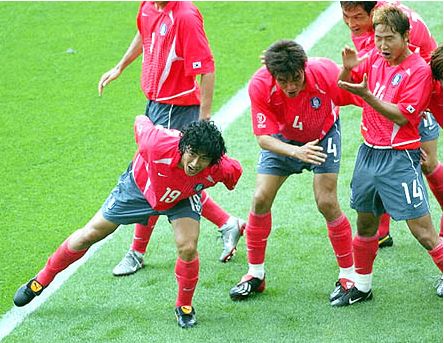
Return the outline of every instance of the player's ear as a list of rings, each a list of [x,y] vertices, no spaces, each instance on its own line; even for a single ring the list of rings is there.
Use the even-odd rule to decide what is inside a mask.
[[[408,45],[409,41],[409,38],[410,32],[408,29],[404,34],[403,38],[406,44],[407,43]]]

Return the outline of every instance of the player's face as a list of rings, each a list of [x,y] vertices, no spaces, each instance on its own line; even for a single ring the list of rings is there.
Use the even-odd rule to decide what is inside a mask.
[[[343,19],[345,23],[349,28],[353,34],[358,36],[364,33],[372,31],[372,18],[371,20],[372,11],[369,15],[361,6],[357,6],[346,9],[342,8]]]
[[[212,159],[208,156],[204,154],[196,152],[190,149],[186,149],[181,159],[180,165],[188,176],[195,176],[210,165]]]
[[[296,97],[303,89],[305,85],[305,77],[303,69],[295,74],[293,78],[289,79],[282,76],[277,76],[276,79],[278,85],[285,94],[287,97],[292,98]]]
[[[383,58],[391,65],[399,65],[410,53],[408,46],[408,32],[403,36],[397,32],[393,32],[391,28],[385,25],[380,24],[375,27],[375,45]]]

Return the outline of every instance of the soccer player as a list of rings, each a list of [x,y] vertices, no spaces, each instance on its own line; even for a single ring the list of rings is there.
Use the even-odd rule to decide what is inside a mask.
[[[315,199],[319,210],[325,219],[329,237],[339,266],[339,276],[334,290],[330,296],[331,302],[353,285],[354,275],[352,252],[352,235],[350,223],[345,214],[341,211],[337,197],[337,181],[341,156],[339,105],[357,104],[359,99],[340,89],[336,82],[340,69],[334,62],[324,58],[308,58],[302,47],[294,41],[282,40],[273,44],[265,51],[264,58],[265,67],[260,68],[251,79],[249,86],[249,93],[251,104],[253,130],[259,145],[262,149],[257,168],[256,188],[246,228],[249,269],[238,284],[230,290],[230,297],[234,300],[247,299],[253,292],[262,292],[265,288],[265,252],[272,225],[271,208],[278,190],[290,175],[302,173],[304,169],[314,173],[313,182]]]
[[[441,44],[432,54],[430,64],[432,72],[433,78],[433,89],[430,103],[429,108],[434,115],[441,128],[443,127],[443,94],[442,89],[443,67],[443,47]],[[443,298],[443,280],[442,275],[438,281],[436,287],[437,295]],[[443,234],[443,219],[441,216],[440,226],[440,230],[439,235],[442,240]]]
[[[194,121],[210,119],[215,75],[214,61],[204,29],[201,13],[191,2],[142,2],[137,17],[138,31],[126,52],[117,65],[101,77],[98,86],[100,96],[105,86],[120,76],[124,69],[129,65],[141,54],[143,55],[141,81],[141,86],[148,100],[145,113],[155,125],[159,125],[180,130],[186,124]],[[246,222],[230,215],[212,200],[208,193],[202,192],[202,215],[218,227],[223,241],[223,250],[219,259],[222,263],[232,258]],[[147,225],[136,224],[133,240],[129,250],[122,260],[112,271],[115,276],[134,274],[144,266],[144,255],[158,217],[152,215]],[[195,79],[200,74],[200,88]]]
[[[225,155],[226,149],[221,133],[211,121],[201,121],[192,123],[181,131],[163,129],[154,125],[146,116],[137,116],[135,123],[135,134],[138,150],[127,170],[121,176],[118,183],[100,209],[86,225],[69,236],[48,260],[45,266],[35,277],[18,289],[14,297],[15,306],[24,306],[47,287],[58,273],[83,256],[91,245],[101,240],[117,229],[120,224],[142,223],[146,225],[150,216],[166,215],[171,223],[173,228],[178,255],[175,268],[175,273],[178,285],[178,293],[175,312],[179,326],[183,328],[193,327],[196,323],[195,311],[192,305],[192,299],[199,276],[199,259],[197,248],[201,208],[200,193],[203,189],[214,186],[217,182],[223,182],[228,189],[233,189],[241,175],[242,169],[239,163]]]
[[[360,58],[355,50],[346,47],[342,53],[343,66],[340,76],[339,86],[360,97],[363,101],[363,109],[361,127],[364,142],[360,147],[351,184],[351,207],[357,211],[357,233],[353,241],[353,251],[355,266],[355,285],[339,298],[332,302],[332,306],[345,306],[360,302],[371,300],[373,296],[372,287],[373,264],[378,250],[378,237],[377,232],[380,215],[387,212],[396,220],[405,220],[413,235],[428,252],[435,263],[442,272],[443,257],[442,242],[432,224],[429,208],[427,193],[420,169],[420,137],[418,128],[422,112],[428,106],[432,88],[432,76],[430,68],[420,56],[409,49],[409,19],[399,8],[392,6],[384,6],[375,10],[373,18],[376,48],[370,51],[367,58]]]
[[[376,9],[387,3],[383,1],[378,2],[374,1],[340,1],[344,21],[350,30],[353,43],[358,52],[359,56],[363,56],[375,47],[374,36],[374,31],[372,23],[372,17]],[[424,118],[420,122],[421,148],[425,152],[421,167],[422,171],[426,177],[430,188],[441,207],[443,207],[443,168],[437,157],[437,140],[439,136],[439,128],[433,116],[430,112],[424,112]],[[432,52],[437,46],[435,41],[426,25],[417,13],[396,1],[394,4],[404,12],[408,16],[410,27],[409,32],[409,45],[417,52],[429,63]],[[393,239],[390,234],[390,216],[388,213],[381,216],[378,230],[379,240],[379,247],[387,247],[393,245]]]

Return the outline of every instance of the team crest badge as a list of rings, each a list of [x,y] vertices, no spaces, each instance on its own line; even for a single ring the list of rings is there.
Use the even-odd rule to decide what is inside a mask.
[[[321,107],[321,102],[320,98],[316,97],[314,97],[310,99],[310,103],[312,108],[317,109]]]
[[[164,23],[162,23],[160,29],[160,34],[161,36],[165,36],[165,35],[167,31],[167,25]]]
[[[395,75],[392,80],[391,83],[393,86],[397,86],[400,82],[402,78],[402,75],[398,73],[398,74]]]
[[[203,190],[204,188],[204,184],[200,183],[196,185],[195,186],[194,188],[195,192],[199,192]]]

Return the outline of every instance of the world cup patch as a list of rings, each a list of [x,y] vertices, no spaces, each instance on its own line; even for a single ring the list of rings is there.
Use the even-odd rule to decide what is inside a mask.
[[[265,128],[266,126],[265,121],[266,123],[266,117],[262,112],[261,114],[260,112],[256,114],[257,120],[257,127],[260,128]]]
[[[400,82],[402,78],[402,75],[398,73],[398,74],[395,75],[392,80],[391,83],[393,86],[397,86]]]
[[[199,192],[203,190],[204,188],[204,184],[200,183],[198,184],[196,184],[194,188],[195,193],[196,192]]]
[[[165,36],[165,35],[167,32],[167,25],[164,23],[162,23],[160,29],[159,33],[160,33],[161,36]]]
[[[321,102],[320,98],[316,97],[312,97],[310,100],[311,107],[315,109],[317,109],[321,107]]]

